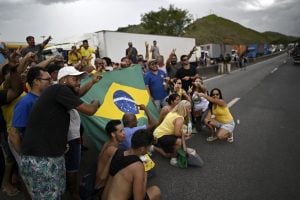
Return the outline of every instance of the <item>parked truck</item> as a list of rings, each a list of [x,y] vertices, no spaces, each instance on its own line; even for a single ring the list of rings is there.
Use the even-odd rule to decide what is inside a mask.
[[[221,54],[223,55],[223,56],[227,54],[231,55],[232,51],[232,45],[219,44],[215,44],[211,43],[209,44],[205,44],[201,45],[197,48],[199,52],[197,54],[198,56],[199,54],[201,59],[206,58],[206,57],[210,59],[211,63],[216,63]]]
[[[149,51],[154,40],[157,41],[157,45],[159,48],[160,54],[164,56],[165,60],[166,60],[173,49],[176,49],[176,53],[178,58],[184,54],[188,54],[192,50],[195,45],[195,38],[178,37],[158,35],[144,34],[128,33],[102,30],[94,33],[88,33],[78,37],[74,37],[67,39],[56,45],[50,48],[55,48],[59,47],[69,51],[74,44],[78,47],[81,45],[83,40],[88,40],[90,46],[96,49],[98,48],[100,57],[109,57],[112,61],[116,62],[120,62],[121,58],[125,56],[125,51],[128,47],[128,42],[132,42],[134,47],[138,50],[138,54],[145,56],[146,51],[145,44],[146,41],[149,45]],[[190,61],[193,62],[197,59],[193,55]],[[149,56],[151,59],[151,52],[149,52]]]

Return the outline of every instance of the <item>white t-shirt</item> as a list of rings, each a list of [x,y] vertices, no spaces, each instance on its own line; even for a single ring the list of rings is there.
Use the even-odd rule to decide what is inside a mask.
[[[209,103],[209,101],[203,97],[200,97],[194,93],[192,97],[193,104],[194,106],[194,110],[197,111],[202,110],[200,111],[205,112],[207,110]]]
[[[70,141],[74,139],[80,138],[80,125],[81,121],[80,116],[77,110],[75,109],[73,109],[69,111],[70,117],[70,121],[68,135],[68,141]]]

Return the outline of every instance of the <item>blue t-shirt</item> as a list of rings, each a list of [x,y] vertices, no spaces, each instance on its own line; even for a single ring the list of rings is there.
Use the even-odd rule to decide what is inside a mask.
[[[144,78],[145,82],[145,86],[146,84],[149,88],[151,95],[154,100],[163,100],[168,94],[164,87],[163,83],[166,76],[166,73],[159,69],[157,75],[150,71],[146,73]]]
[[[134,133],[138,130],[142,129],[146,129],[146,125],[142,125],[144,126],[139,126],[131,128],[129,127],[124,127],[125,137],[125,139],[120,143],[119,148],[124,149],[122,150],[126,150],[130,148],[131,148],[131,139]]]
[[[4,63],[5,59],[4,55],[0,52],[0,64]],[[2,48],[4,48],[3,44],[0,43],[0,48],[4,49]]]
[[[17,128],[18,128],[22,135],[22,137],[24,133],[26,128],[29,117],[30,112],[34,104],[38,98],[39,96],[36,95],[30,92],[29,92],[22,98],[20,100],[16,105],[14,109],[14,113],[12,123],[12,127]]]

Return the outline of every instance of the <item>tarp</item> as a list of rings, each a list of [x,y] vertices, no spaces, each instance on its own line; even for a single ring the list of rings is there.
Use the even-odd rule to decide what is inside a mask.
[[[108,121],[112,119],[121,119],[124,113],[132,113],[136,114],[138,120],[138,124],[142,125],[147,123],[147,119],[145,115],[144,111],[138,110],[137,105],[143,104],[146,105],[154,119],[158,120],[158,113],[146,90],[143,77],[143,72],[139,64],[135,66],[110,72],[105,72],[102,79],[92,87],[86,95],[82,97],[82,100],[88,103],[97,98],[101,102],[101,106],[93,116],[87,116],[81,113],[81,120],[85,130],[85,134],[91,142],[95,144],[97,149],[100,149],[104,142],[108,141],[109,137],[105,132],[105,127]],[[83,84],[90,79],[84,79],[81,84]]]

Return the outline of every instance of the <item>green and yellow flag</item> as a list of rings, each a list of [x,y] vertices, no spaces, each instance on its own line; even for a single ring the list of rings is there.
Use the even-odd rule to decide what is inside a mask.
[[[139,65],[135,65],[135,66],[119,70],[104,73],[102,79],[98,83],[94,85],[86,95],[82,97],[82,100],[88,103],[97,98],[101,103],[101,105],[97,112],[92,117],[81,114],[81,120],[85,129],[85,133],[96,146],[99,149],[109,138],[105,131],[105,127],[108,121],[112,119],[121,119],[124,113],[132,113],[136,114],[140,126],[148,122],[144,112],[138,109],[136,105],[145,104],[155,120],[158,118],[158,113],[154,105],[151,100],[145,87],[143,76],[143,71]],[[89,79],[86,79],[82,81],[83,85]]]

